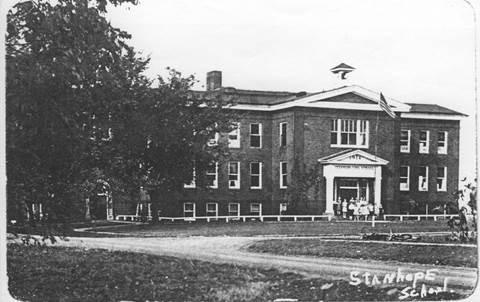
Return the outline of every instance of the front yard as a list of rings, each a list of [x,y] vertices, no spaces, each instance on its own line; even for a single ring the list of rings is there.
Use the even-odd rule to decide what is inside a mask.
[[[29,301],[196,301],[272,301],[278,298],[293,298],[302,301],[347,301],[398,300],[401,289],[396,287],[381,288],[377,287],[369,287],[363,284],[352,286],[346,281],[335,281],[320,279],[306,279],[300,275],[291,273],[284,273],[271,269],[261,269],[223,264],[216,264],[169,257],[127,252],[115,252],[99,249],[82,249],[59,247],[43,247],[8,244],[8,265],[9,289],[12,295],[20,300]],[[465,297],[457,293],[444,293],[428,295],[424,300],[457,299]]]
[[[109,228],[102,228],[98,231],[135,236],[156,237],[174,237],[197,236],[250,236],[273,235],[300,236],[307,236],[330,235],[334,234],[343,235],[358,235],[364,232],[389,233],[391,229],[394,232],[428,232],[433,231],[437,232],[441,231],[448,232],[447,222],[443,220],[435,221],[397,221],[385,223],[376,223],[375,227],[371,227],[371,223],[365,222],[336,221],[298,222],[232,222],[228,223],[222,222],[212,222],[208,223],[202,222],[166,223],[133,225],[131,224]]]
[[[467,247],[452,245],[445,246],[433,245],[414,245],[383,243],[360,241],[349,241],[331,240],[327,241],[315,239],[302,239],[284,239],[264,240],[256,242],[248,247],[248,250],[252,252],[269,253],[284,255],[302,255],[320,257],[331,257],[365,259],[381,260],[386,261],[391,260],[403,262],[409,262],[425,264],[446,265],[456,266],[477,267],[477,247]]]

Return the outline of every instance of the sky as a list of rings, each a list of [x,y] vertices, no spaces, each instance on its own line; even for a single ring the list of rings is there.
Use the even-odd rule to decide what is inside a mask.
[[[200,82],[195,88],[204,90],[206,72],[220,69],[223,73],[223,85],[242,89],[316,92],[339,86],[339,80],[328,70],[343,61],[357,69],[350,75],[349,84],[357,84],[376,91],[402,102],[435,103],[470,115],[461,124],[460,157],[460,178],[474,176],[474,112],[475,108],[474,73],[474,27],[472,11],[464,0],[269,0],[196,0],[140,0],[137,6],[127,5],[111,8],[107,16],[114,25],[132,34],[131,45],[152,59],[146,74],[153,78],[167,75],[166,67],[172,67],[186,75],[194,74]]]

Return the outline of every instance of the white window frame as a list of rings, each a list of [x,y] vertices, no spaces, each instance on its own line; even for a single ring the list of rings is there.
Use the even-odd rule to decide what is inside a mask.
[[[282,212],[286,212],[288,207],[288,203],[284,202],[283,202],[279,204],[279,215],[282,215]]]
[[[238,216],[236,217],[240,216],[240,203],[229,203],[228,206],[228,215],[231,216]],[[235,205],[237,206],[237,211],[232,211],[232,206]]]
[[[250,167],[250,189],[262,189],[262,169],[263,167],[262,162],[250,162],[249,169]],[[260,166],[258,167],[259,171],[258,174],[253,174],[252,169],[252,165],[254,164],[258,164]],[[252,177],[258,177],[258,186],[252,186]]]
[[[336,133],[337,137],[337,141],[335,145],[331,143],[331,147],[338,147],[340,148],[349,147],[367,149],[369,146],[369,120],[342,119],[333,119],[331,133]],[[356,137],[356,144],[342,144],[341,139],[341,133],[355,133]],[[356,131],[342,131],[342,122],[344,122],[348,125],[354,125]],[[362,135],[365,135],[365,145],[360,144],[361,139]],[[365,131],[361,131],[362,128]]]
[[[252,214],[253,215],[258,213],[258,216],[262,216],[262,204],[260,203],[250,203],[250,214]],[[255,207],[258,206],[258,211],[254,211],[253,208],[254,207]]]
[[[207,143],[207,146],[211,147],[216,146],[218,145],[220,134],[217,132],[215,132],[214,135],[214,137],[209,139]],[[215,123],[215,129],[219,126],[217,125],[219,124]],[[210,129],[209,129],[207,130],[212,130]]]
[[[240,125],[242,125],[238,122],[234,122],[233,124],[235,125],[236,129],[232,130],[228,135],[228,147],[231,148],[240,148],[240,134],[241,136]],[[233,136],[236,135],[236,139],[231,139],[230,136]]]
[[[448,131],[438,131],[438,133],[443,132],[445,135],[445,139],[443,142],[444,145],[445,146],[440,146],[440,142],[442,142],[442,141],[438,140],[437,143],[437,153],[440,154],[447,154],[448,152]],[[437,133],[437,137],[438,139],[438,135]]]
[[[280,177],[279,182],[281,190],[282,189],[286,189],[288,184],[288,178],[287,180],[288,174],[288,164],[286,161],[282,161],[280,162],[279,171]],[[285,171],[284,168],[284,164],[285,166]],[[285,178],[285,183],[284,180],[284,176]]]
[[[192,179],[190,183],[186,184],[184,184],[184,188],[189,189],[197,188],[196,187],[196,172],[195,167],[193,167],[192,174]]]
[[[402,176],[400,173],[399,178],[400,182],[399,187],[400,191],[409,191],[410,179],[410,166],[400,166],[400,169],[406,167],[407,169],[407,174],[406,176]],[[402,179],[407,181],[405,182],[407,183],[403,182],[402,184]]]
[[[208,186],[209,188],[213,189],[217,189],[218,187],[218,162],[215,162],[215,173],[212,173],[208,171],[208,169],[207,168],[206,175],[209,176],[215,176],[214,181],[213,179],[213,184]]]
[[[196,216],[196,206],[195,202],[184,202],[183,205],[183,216],[186,217],[190,217],[195,218]],[[186,207],[188,205],[193,205],[193,209],[191,210],[187,210]],[[192,213],[192,216],[186,216],[186,213]]]
[[[428,154],[429,152],[430,130],[420,130],[419,135],[419,153],[422,154]],[[426,132],[426,141],[422,140],[421,139],[421,134],[422,132]],[[425,144],[425,146],[422,145]]]
[[[262,148],[263,143],[262,140],[263,140],[262,135],[263,131],[262,127],[262,123],[250,123],[250,144],[249,142],[250,148],[258,149]],[[259,146],[252,146],[252,137],[259,137]],[[252,125],[258,125],[258,127],[259,133],[252,133]]]
[[[229,189],[240,189],[240,162],[236,162],[230,161],[232,162],[228,162],[228,185]],[[237,174],[232,173],[231,168],[231,164],[237,165]],[[230,177],[231,176],[236,176],[237,179],[235,180],[231,180]],[[231,181],[232,181],[236,182],[232,185]]]
[[[287,135],[288,123],[286,122],[282,122],[280,123],[279,124],[279,145],[280,147],[284,147],[287,146]],[[283,144],[283,137],[285,141],[285,144]],[[283,125],[286,128],[284,129],[283,130]]]
[[[437,167],[437,191],[442,192],[446,192],[447,190],[447,172],[448,170],[446,166],[442,166],[444,167]],[[438,170],[439,168],[443,168],[444,176],[442,177],[439,176]],[[442,179],[442,181],[443,187],[439,187],[438,180],[439,180]]]
[[[419,168],[421,172],[422,167],[423,168],[425,168],[425,187],[422,187],[423,178],[424,177],[420,175],[420,173],[419,171],[418,180],[418,191],[428,191],[428,187],[429,167],[427,166],[420,166]]]
[[[218,203],[214,202],[207,202],[206,205],[206,216],[213,216],[218,217]],[[214,205],[215,206],[215,210],[214,211],[210,210],[209,211],[209,207],[210,205]],[[213,213],[213,215],[210,214]]]
[[[406,143],[407,142],[406,146],[402,145],[402,142],[405,142],[405,140],[402,140],[402,136],[400,134],[400,152],[403,153],[410,153],[410,149],[411,135],[411,130],[405,129],[401,129],[401,132],[406,131],[408,134],[407,139]]]

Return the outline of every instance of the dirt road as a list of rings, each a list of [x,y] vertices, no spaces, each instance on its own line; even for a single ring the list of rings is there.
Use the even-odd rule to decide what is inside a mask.
[[[369,273],[369,281],[375,274],[381,282],[385,275],[400,272],[406,279],[399,282],[407,285],[412,283],[407,274],[421,273],[426,274],[427,270],[431,270],[430,281],[420,278],[417,284],[424,284],[444,287],[446,278],[447,287],[456,291],[464,291],[475,287],[477,278],[477,269],[470,268],[403,263],[391,261],[386,262],[370,260],[333,258],[319,258],[300,256],[288,256],[252,253],[245,251],[243,247],[257,240],[271,239],[268,237],[201,237],[169,238],[144,238],[126,237],[124,238],[71,238],[68,242],[61,241],[60,245],[94,248],[103,248],[115,250],[123,250],[201,260],[218,263],[226,263],[276,269],[285,272],[294,272],[302,274],[308,277],[321,277],[327,279],[342,279],[351,281],[351,272],[358,272],[357,276],[361,276],[365,273]],[[361,282],[365,282],[363,277]]]

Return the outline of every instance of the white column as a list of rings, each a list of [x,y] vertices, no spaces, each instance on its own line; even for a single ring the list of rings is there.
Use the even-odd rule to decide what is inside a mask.
[[[374,169],[376,169],[375,173],[374,190],[374,202],[376,206],[375,209],[377,216],[379,213],[379,208],[381,204],[381,182],[382,178],[381,171],[381,166],[379,166]]]
[[[333,191],[334,190],[333,183],[334,183],[333,180],[334,180],[333,176],[327,175],[329,176],[325,176],[326,180],[326,209],[325,213],[333,215],[334,214],[333,205],[333,200],[334,196]]]

